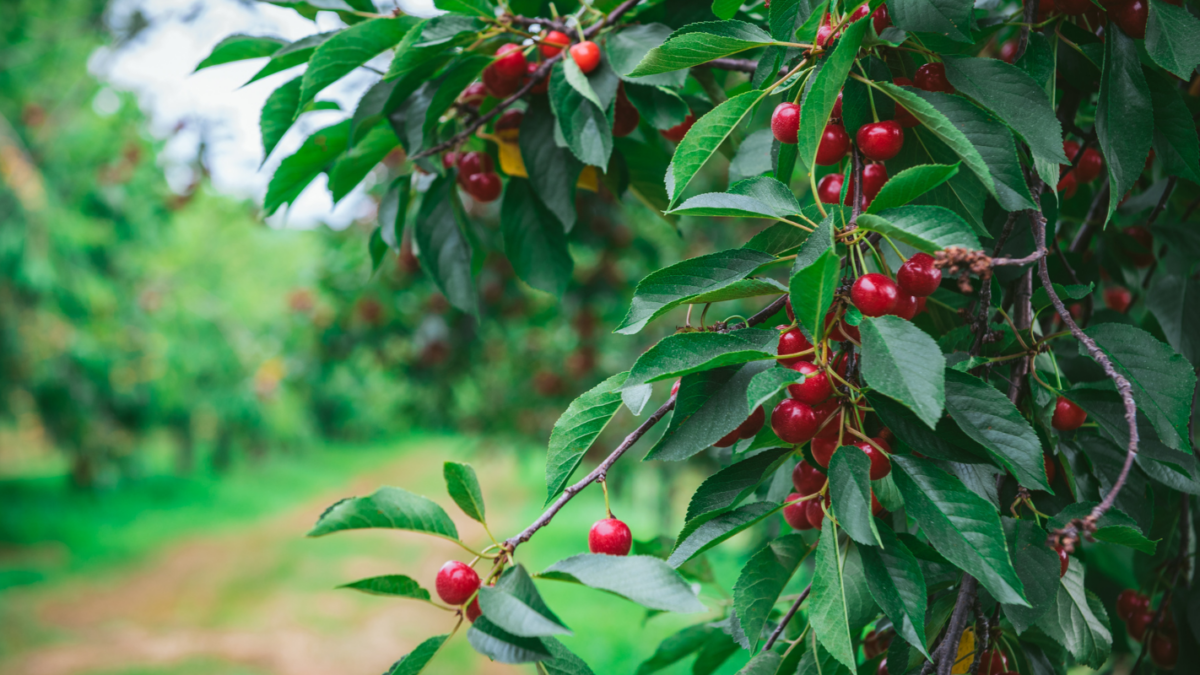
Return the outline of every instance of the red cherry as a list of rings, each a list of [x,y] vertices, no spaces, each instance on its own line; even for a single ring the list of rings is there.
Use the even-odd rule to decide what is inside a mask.
[[[1119,594],[1117,601],[1117,613],[1119,618],[1128,623],[1131,618],[1140,613],[1145,612],[1149,609],[1149,598],[1133,589],[1126,589]]]
[[[1062,578],[1066,573],[1069,567],[1070,558],[1067,552],[1064,548],[1056,548],[1055,550],[1060,562],[1060,578]]]
[[[1163,634],[1158,634],[1151,639],[1150,646],[1150,651],[1151,657],[1155,665],[1164,670],[1173,670],[1177,664],[1179,652],[1178,643],[1174,636]]]
[[[872,202],[886,183],[888,179],[886,168],[883,164],[877,164],[873,163],[866,165],[863,169],[863,176],[864,196],[868,205]]]
[[[832,456],[839,446],[836,437],[832,438],[813,438],[810,448],[815,461],[824,468],[828,468]]]
[[[478,575],[470,566],[458,561],[448,561],[441,568],[437,574],[435,584],[437,595],[448,605],[463,605],[480,586],[480,579]]]
[[[1053,483],[1057,471],[1055,463],[1050,453],[1044,453],[1043,457],[1044,461],[1044,468],[1047,478],[1047,483]]]
[[[799,353],[810,350],[814,347],[797,326],[781,334],[778,343],[777,354],[782,355]],[[803,361],[812,361],[815,357],[814,353],[805,356],[780,359],[780,363],[788,367]]]
[[[831,326],[834,319],[834,313],[832,309],[826,314],[824,327],[829,340],[837,342],[844,342],[848,340],[852,340],[857,342],[861,341],[858,327],[849,325],[843,320],[839,321]]]
[[[500,46],[495,53],[497,58],[487,68],[492,70],[502,79],[519,81],[527,72],[527,61],[521,46],[514,44],[506,44]]]
[[[916,87],[923,90],[933,92],[955,93],[955,89],[949,82],[946,76],[944,63],[934,62],[923,65],[917,69],[914,79]]]
[[[467,179],[465,189],[476,201],[486,203],[494,201],[502,194],[502,184],[498,175],[493,172],[471,174]]]
[[[1147,267],[1152,264],[1154,260],[1153,247],[1153,238],[1149,231],[1141,226],[1134,226],[1123,229],[1123,233],[1134,239],[1137,244],[1147,252],[1145,253],[1136,252],[1130,253],[1126,253],[1126,257],[1137,267],[1142,268]]]
[[[637,127],[640,121],[640,114],[636,107],[631,104],[624,92],[623,83],[618,86],[617,96],[614,108],[614,120],[612,133],[614,137],[624,137],[632,133]]]
[[[1134,615],[1126,624],[1127,631],[1134,640],[1140,642],[1144,639],[1148,628],[1153,619],[1154,614],[1147,609]]]
[[[549,76],[547,75],[538,80],[530,90],[534,94],[544,94],[548,92],[550,80]],[[530,62],[527,67],[527,72],[529,77],[533,77],[534,73],[538,70],[538,64],[536,63]]]
[[[788,366],[792,369],[806,376],[802,383],[788,385],[788,392],[792,398],[810,405],[817,405],[828,399],[833,393],[833,388],[826,373],[819,367],[809,362],[800,362]]]
[[[891,470],[891,466],[890,459],[879,449],[865,441],[859,441],[853,444],[859,448],[867,455],[870,460],[870,476],[871,480],[880,480],[890,474]]]
[[[520,126],[524,115],[523,111],[513,109],[509,109],[498,118],[493,127],[496,132],[515,131],[519,131]]]
[[[978,671],[979,675],[999,675],[1003,673],[1007,670],[1007,659],[999,649],[992,649],[982,652],[980,659],[980,666]]]
[[[596,43],[589,41],[583,41],[570,47],[569,52],[572,58],[584,74],[590,73],[599,65],[601,58],[600,50]]]
[[[822,178],[818,185],[818,196],[821,202],[829,204],[838,204],[844,179],[841,173],[831,173]],[[853,195],[853,187],[847,190],[845,203],[850,205]]]
[[[1016,54],[1019,46],[1017,40],[1013,39],[1005,42],[1000,46],[999,53],[999,58],[1006,63],[1012,64],[1015,60]]]
[[[891,314],[910,321],[913,319],[918,312],[918,305],[916,296],[901,291],[897,297],[896,303]]]
[[[487,95],[487,89],[483,83],[479,82],[475,82],[467,86],[458,98],[459,102],[468,105],[477,106],[483,102]]]
[[[671,392],[671,396],[675,396],[678,392],[681,384],[681,380],[676,380],[672,387]]]
[[[714,446],[719,447],[728,447],[733,445],[737,440],[752,438],[760,431],[764,424],[765,420],[765,413],[763,408],[759,406],[735,429],[715,443]]]
[[[1066,398],[1059,396],[1056,401],[1055,408],[1052,418],[1052,426],[1056,429],[1062,431],[1074,431],[1084,424],[1088,415],[1078,406]]]
[[[831,113],[831,118],[840,119],[842,115],[842,93],[840,90]]]
[[[850,144],[850,138],[841,124],[828,123],[825,127],[816,155],[816,165],[827,166],[838,163],[848,152]]]
[[[1083,14],[1088,10],[1094,7],[1090,0],[1056,0],[1056,6],[1059,11],[1065,14],[1077,16]]]
[[[805,460],[801,460],[794,469],[792,474],[793,484],[800,495],[805,496],[818,493],[827,482],[827,477]]]
[[[1148,3],[1144,0],[1127,0],[1108,10],[1108,15],[1115,24],[1128,36],[1135,39],[1144,39],[1148,16]]]
[[[1062,177],[1059,183],[1056,187],[1056,191],[1063,194],[1065,199],[1069,199],[1073,197],[1077,190],[1078,183],[1073,170]]]
[[[833,35],[833,26],[828,24],[822,24],[817,31],[816,41],[816,45],[824,49],[828,49],[832,46],[832,42],[841,35]]]
[[[818,426],[817,438],[826,439],[838,439],[843,425],[844,414],[841,410],[839,401],[832,399],[815,408]]]
[[[1132,302],[1132,295],[1130,290],[1118,286],[1105,289],[1104,294],[1104,300],[1107,307],[1116,311],[1123,313],[1127,311]]]
[[[466,617],[472,624],[482,613],[478,601],[478,596],[472,600],[466,611]]]
[[[923,313],[926,309],[926,297],[917,297],[917,314]]]
[[[903,128],[910,128],[918,126],[921,123],[905,108],[897,104],[895,107],[894,120]],[[893,84],[900,86],[913,86],[913,82],[907,78],[902,77],[893,79]]]
[[[873,160],[880,161],[886,161],[896,156],[903,147],[904,139],[904,133],[899,123],[894,120],[885,120],[883,121],[866,124],[860,127],[856,136],[857,145],[864,155]]]
[[[880,4],[872,15],[873,25],[877,34],[881,34],[885,30],[892,25],[889,11],[886,4]]]
[[[593,553],[623,556],[628,554],[632,545],[632,538],[630,530],[627,525],[618,519],[610,517],[596,522],[589,532],[589,550]]]
[[[771,118],[771,127],[774,137],[780,142],[786,144],[796,144],[798,140],[798,130],[800,118],[800,106],[790,102],[782,102],[776,106]]]
[[[932,295],[940,285],[942,274],[941,270],[935,265],[935,259],[927,253],[919,252],[910,257],[897,271],[897,282],[901,290],[918,297],[926,297]]]
[[[1077,142],[1070,140],[1065,140],[1063,144],[1064,153],[1071,162],[1073,162],[1081,147]],[[1070,164],[1060,164],[1060,169],[1063,171],[1070,167]]]
[[[677,143],[682,140],[695,122],[696,118],[690,112],[683,122],[676,126],[669,129],[660,131],[661,135],[668,140]]]
[[[878,501],[872,489],[871,494],[871,504],[872,514],[877,516],[884,511],[882,504]]]
[[[813,408],[808,405],[792,399],[784,399],[774,409],[771,416],[771,426],[778,437],[787,443],[799,444],[811,440],[816,433],[819,422]]]
[[[1085,184],[1093,181],[1100,176],[1104,169],[1104,161],[1102,156],[1099,152],[1092,148],[1087,148],[1084,153],[1074,171],[1078,183]]]
[[[457,164],[459,159],[459,153],[451,151],[446,153],[442,156],[443,169],[449,169]]]
[[[557,55],[570,45],[570,38],[565,34],[556,30],[552,30],[543,37],[539,45],[539,50],[543,57],[550,58]]]
[[[822,507],[820,497],[806,502],[806,515],[811,527],[820,531],[823,527],[824,513]],[[828,508],[829,500],[828,493],[825,498],[825,504]]]
[[[472,175],[482,173],[488,173],[493,171],[493,165],[491,157],[483,152],[473,151],[461,155],[458,160],[459,179],[466,186],[465,179]]]
[[[516,92],[521,87],[521,80],[502,77],[494,68],[490,66],[483,71],[482,79],[487,92],[490,96],[500,99],[506,98]]]
[[[851,289],[851,301],[863,315],[871,317],[879,317],[892,312],[896,304],[899,293],[899,289],[895,282],[885,275],[877,273],[868,273],[857,279]]]
[[[806,515],[806,513],[809,502],[799,502],[794,504],[790,504],[784,507],[783,512],[783,516],[785,520],[793,529],[800,530],[813,529]],[[787,501],[799,499],[806,495],[798,493],[792,493],[787,496]]]

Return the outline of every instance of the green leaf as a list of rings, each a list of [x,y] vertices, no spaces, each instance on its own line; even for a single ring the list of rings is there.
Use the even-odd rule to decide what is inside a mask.
[[[719,440],[744,422],[751,412],[747,405],[746,392],[750,381],[756,374],[772,366],[773,362],[756,361],[739,366],[729,366],[687,375],[682,379],[673,414],[667,429],[646,456],[645,460],[677,461],[689,458]]]
[[[370,496],[343,499],[329,507],[306,536],[315,537],[346,530],[376,528],[407,530],[457,540],[459,535],[453,522],[441,507],[429,499],[396,487],[382,487]]]
[[[1093,290],[1093,284],[1065,285],[1054,283],[1053,287],[1059,298],[1065,302],[1069,300],[1079,300],[1091,294]],[[1043,286],[1039,286],[1033,293],[1031,303],[1035,313],[1039,313],[1052,305],[1049,295]]]
[[[1181,79],[1190,80],[1193,72],[1200,63],[1200,43],[1196,40],[1200,32],[1200,21],[1184,7],[1178,7],[1162,0],[1150,0],[1148,18],[1145,31],[1145,49],[1153,61]]]
[[[875,601],[892,622],[898,635],[927,657],[925,623],[927,603],[927,592],[926,583],[917,559],[886,523],[880,522],[877,526],[877,534],[881,542],[881,547],[867,546],[859,549],[864,564],[866,582]]]
[[[1180,255],[1168,257],[1159,267],[1144,298],[1148,309],[1153,313],[1172,348],[1193,364],[1200,363],[1200,280],[1189,274],[1190,258]]]
[[[971,375],[948,369],[945,383],[946,409],[962,430],[971,438],[987,449],[998,465],[1012,472],[1022,485],[1053,492],[1046,477],[1042,446],[1033,428],[1008,397],[987,383]]]
[[[413,234],[421,266],[453,306],[469,314],[477,314],[479,301],[471,270],[471,245],[457,223],[462,209],[452,177],[442,176],[435,180],[424,196],[414,224]]]
[[[771,155],[770,151],[775,138],[769,129],[760,129],[749,134],[738,147],[729,167],[729,182],[734,183],[742,180],[764,175],[772,172]]]
[[[731,19],[737,12],[741,5],[741,0],[713,0],[712,5],[712,11],[719,19],[726,20]]]
[[[823,642],[819,640],[817,635],[813,634],[810,638],[806,638],[806,645],[809,647],[802,656],[797,673],[797,675],[852,675],[856,672],[856,668],[848,668],[830,653]]]
[[[570,651],[557,640],[551,637],[542,638],[543,644],[547,647],[553,657],[551,660],[541,662],[541,666],[545,669],[547,675],[595,675],[583,660]]]
[[[773,207],[749,196],[725,193],[705,193],[688,199],[679,206],[668,211],[671,215],[682,215],[716,217],[767,218],[787,217],[795,213],[778,214]]]
[[[272,214],[285,203],[292,203],[307,186],[339,156],[347,145],[350,121],[346,120],[337,124],[323,128],[312,134],[294,154],[284,159],[276,170],[269,183],[263,206],[264,212],[268,215]]]
[[[990,461],[986,449],[969,438],[950,417],[942,417],[932,432],[911,410],[899,403],[876,392],[867,392],[868,399],[881,420],[903,443],[929,457],[946,461],[965,463],[986,463]]]
[[[958,173],[959,164],[950,165],[928,164],[906,169],[890,178],[867,208],[867,213],[872,214],[908,204],[918,197],[943,184]]]
[[[1077,661],[1094,668],[1101,668],[1111,652],[1112,636],[1105,610],[1101,601],[1085,589],[1083,565],[1077,560],[1072,558],[1067,573],[1062,579],[1053,606],[1036,624],[1056,643],[1066,648]]]
[[[819,210],[813,205],[806,207],[801,207],[794,194],[788,186],[773,177],[767,176],[756,176],[738,182],[731,185],[728,190],[729,194],[742,195],[753,198],[768,206],[775,215],[781,217],[791,217],[797,214],[802,214],[806,217],[819,220]]]
[[[665,668],[693,653],[699,651],[712,636],[715,630],[706,624],[700,624],[687,627],[668,637],[660,643],[651,657],[640,664],[637,670],[637,675],[649,675]]]
[[[767,278],[754,278],[737,281],[727,286],[693,296],[688,298],[685,304],[698,305],[771,295],[776,296],[787,292],[787,288],[773,279]]]
[[[353,589],[367,594],[385,596],[408,598],[429,601],[431,596],[417,581],[404,575],[396,574],[373,577],[364,579],[340,586],[339,588]]]
[[[444,11],[468,15],[475,14],[481,17],[489,19],[495,18],[495,6],[487,0],[434,0],[434,4],[436,8]]]
[[[629,83],[677,88],[682,87],[688,75],[688,70],[677,70],[638,77],[628,76],[651,50],[663,44],[671,36],[672,28],[658,22],[638,25],[628,26],[609,36],[605,42],[607,56],[613,68],[623,80]]]
[[[686,522],[701,522],[702,516],[726,511],[745,500],[765,481],[771,478],[792,453],[791,447],[771,449],[730,465],[706,479],[695,492],[690,500],[686,515]]]
[[[399,145],[399,140],[388,123],[382,121],[372,129],[342,157],[338,159],[330,170],[329,188],[335,204],[346,196],[377,165],[395,148]]]
[[[611,125],[602,109],[579,93],[567,81],[562,62],[552,68],[549,98],[563,136],[572,152],[582,163],[599,167],[607,167],[613,146]]]
[[[945,360],[935,341],[924,331],[900,317],[883,316],[875,318],[865,318],[860,327],[862,342],[862,372],[864,379],[871,387],[903,404],[910,409],[932,430],[942,415],[946,401],[945,380]]]
[[[263,156],[264,163],[291,126],[297,115],[300,97],[301,77],[296,77],[278,88],[271,93],[264,104],[260,117],[260,128],[264,151]]]
[[[1107,355],[1116,369],[1130,381],[1137,406],[1149,419],[1165,445],[1173,449],[1190,451],[1188,420],[1196,378],[1191,365],[1185,359],[1141,329],[1123,324],[1109,323],[1096,326],[1085,331]],[[1080,353],[1087,354],[1081,343]]]
[[[538,199],[529,180],[514,177],[510,179],[502,201],[500,217],[505,252],[518,277],[533,287],[559,297],[565,293],[573,271],[573,260],[569,252],[566,235],[558,219]]]
[[[960,170],[957,174],[941,185],[914,200],[914,204],[939,206],[949,209],[965,220],[977,234],[991,236],[983,222],[984,205],[988,197],[988,190],[973,172]],[[927,129],[917,127],[906,130],[906,138],[911,134],[913,142],[906,142],[900,153],[888,163],[889,171],[893,171],[921,166],[931,163],[949,165],[962,162],[955,152]]]
[[[1158,72],[1143,68],[1151,96],[1154,115],[1154,151],[1168,174],[1182,177],[1193,182],[1200,182],[1200,145],[1192,115],[1182,96],[1181,91],[1172,79]]]
[[[835,451],[829,465],[829,487],[834,511],[840,526],[855,541],[866,546],[882,545],[872,512],[870,470],[870,458],[853,446],[844,446]]]
[[[1110,509],[1096,522],[1098,529],[1092,534],[1098,540],[1129,547],[1148,555],[1154,555],[1157,547],[1156,542],[1145,537],[1141,529],[1131,517],[1116,509]],[[1078,502],[1069,505],[1052,518],[1046,527],[1052,531],[1063,528],[1073,519],[1087,517],[1099,502]]]
[[[740,507],[714,517],[690,522],[685,525],[671,554],[666,562],[676,569],[701,553],[725,541],[731,537],[761,521],[781,509],[781,505],[771,502],[754,502]]]
[[[780,41],[791,41],[795,33],[797,20],[801,10],[801,0],[776,0],[768,10],[768,22],[772,37]],[[810,3],[804,2],[806,11]]]
[[[747,390],[747,399],[750,409],[763,405],[789,385],[803,382],[806,376],[787,367],[780,366],[774,368],[770,368],[759,373],[752,379]]]
[[[664,86],[635,84],[627,81],[624,86],[625,95],[633,106],[638,110],[640,117],[656,129],[663,130],[670,129],[683,123],[690,112],[687,103],[674,91]]]
[[[739,670],[737,675],[776,675],[783,662],[783,656],[773,651],[762,651],[754,656],[741,670]]]
[[[830,55],[812,78],[812,83],[802,102],[797,147],[800,166],[806,169],[813,166],[820,140],[838,96],[850,72],[864,35],[870,22],[866,21],[856,21],[847,27]]]
[[[566,58],[562,60],[563,68],[563,72],[566,82],[581,96],[594,104],[597,109],[603,110],[605,106],[603,106],[598,96],[592,87],[587,77],[575,62],[573,58]]]
[[[210,54],[196,66],[194,72],[213,66],[244,60],[267,57],[279,50],[287,42],[279,38],[263,36],[253,36],[242,34],[234,34],[225,38],[214,47]]]
[[[1003,605],[1004,612],[1019,634],[1023,633],[1036,623],[1054,604],[1059,585],[1060,562],[1056,553],[1047,546],[1048,533],[1031,520],[1013,520],[1006,517],[1005,524],[1010,530],[1009,541],[1012,546],[1014,566],[1023,584],[1029,602],[1028,606],[1008,604]]]
[[[960,93],[970,97],[998,117],[1025,140],[1033,157],[1052,167],[1052,175],[1042,175],[1043,180],[1056,186],[1058,178],[1058,164],[1071,164],[1063,149],[1063,135],[1061,126],[1045,89],[1027,73],[1016,66],[995,58],[977,58],[945,55],[943,59],[948,80]]]
[[[852,670],[857,667],[850,635],[850,604],[846,590],[847,581],[844,575],[845,557],[841,551],[830,519],[827,515],[822,529],[825,535],[819,538],[814,558],[815,565],[808,605],[809,622],[819,643],[839,662]]]
[[[790,534],[777,539],[750,558],[742,570],[734,587],[733,607],[744,632],[750,641],[752,652],[756,646],[772,610],[809,548],[800,534]]]
[[[676,148],[672,162],[673,185],[668,182],[672,203],[681,197],[693,178],[755,104],[765,96],[765,92],[750,91],[728,99],[706,114],[699,118]]]
[[[622,388],[679,377],[701,371],[759,360],[769,359],[775,355],[778,338],[777,331],[752,328],[748,328],[725,333],[703,332],[681,333],[668,336],[639,357],[629,372],[629,376]]]
[[[535,96],[525,112],[518,141],[523,161],[529,175],[529,181],[533,194],[558,220],[564,232],[570,232],[576,222],[575,198],[577,181],[584,165],[566,148],[558,147],[554,138],[555,118],[545,97]]]
[[[900,29],[911,32],[934,33],[944,35],[952,40],[965,43],[973,43],[970,29],[972,4],[955,0],[889,0],[888,7],[894,23]]]
[[[486,522],[485,506],[480,486],[474,470],[470,465],[464,463],[444,462],[443,473],[449,495],[467,516],[481,523]]]
[[[622,372],[609,378],[578,397],[572,402],[555,423],[550,438],[546,466],[547,504],[560,494],[587,451],[621,406],[622,399],[619,389],[628,376],[628,372]]]
[[[372,19],[349,27],[332,36],[317,47],[303,76],[301,102],[312,101],[321,90],[363,65],[384,51],[398,44],[408,31],[421,21],[411,16],[399,16]]]
[[[534,637],[523,637],[512,635],[490,621],[487,616],[479,616],[467,631],[467,639],[474,650],[492,660],[502,663],[515,664],[543,661],[551,658],[551,654],[541,639]]]
[[[468,53],[452,61],[446,69],[445,74],[438,79],[437,87],[424,114],[421,127],[424,140],[423,146],[433,146],[436,141],[436,131],[441,117],[450,109],[466,87],[479,77],[485,68],[493,62],[493,58],[481,55]]]
[[[684,613],[701,612],[707,610],[684,579],[663,560],[649,556],[612,556],[601,554],[580,554],[555,563],[540,575],[544,578],[577,582],[589,587],[610,592],[652,609]]]
[[[842,274],[841,260],[833,248],[828,248],[810,265],[793,273],[789,282],[793,310],[797,320],[817,341],[825,334],[824,318],[830,307]]]
[[[1000,602],[1025,605],[1024,589],[1012,566],[998,515],[993,505],[964,486],[961,481],[927,461],[894,454],[891,459],[893,467],[892,477],[904,498],[907,514],[915,519],[938,552],[955,565],[975,577]]]
[[[627,73],[631,77],[653,75],[692,67],[716,59],[772,43],[771,37],[755,25],[739,21],[722,21],[691,24],[674,32],[664,43],[649,50],[633,70]]]
[[[273,53],[268,63],[246,82],[247,85],[271,75],[308,62],[317,47],[338,33],[340,31],[332,31],[308,36],[279,48]]]
[[[1144,170],[1145,161],[1153,140],[1153,126],[1147,122],[1153,118],[1150,92],[1142,70],[1135,41],[1120,30],[1106,31],[1103,66],[1096,115],[1095,128],[1110,180],[1110,198],[1105,224],[1112,215],[1120,201]]]
[[[415,649],[407,655],[392,665],[386,675],[418,675],[435,655],[440,648],[450,636],[450,633],[429,638],[423,642]]]
[[[731,249],[686,260],[656,271],[641,280],[635,290],[629,311],[615,332],[623,334],[635,334],[653,319],[701,294],[723,289],[747,277],[760,266],[774,260],[774,256],[751,250]]]
[[[405,79],[416,73],[425,72],[431,75],[435,69],[430,66],[446,62],[453,54],[453,48],[473,41],[486,26],[480,18],[449,14],[430,18],[407,32],[395,50],[395,55],[384,77],[385,81]]]
[[[517,565],[506,570],[494,587],[480,586],[478,597],[480,609],[490,622],[512,635],[529,638],[565,634],[570,636],[571,632],[563,623],[546,605],[528,574],[522,565]]]

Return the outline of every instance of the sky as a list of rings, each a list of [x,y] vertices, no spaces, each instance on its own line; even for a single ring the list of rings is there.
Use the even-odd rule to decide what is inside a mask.
[[[222,65],[194,73],[195,67],[223,37],[236,33],[276,36],[290,41],[343,26],[335,14],[322,12],[311,22],[291,10],[252,0],[113,0],[108,21],[119,35],[139,10],[149,21],[149,27],[117,48],[103,48],[94,53],[88,66],[93,74],[118,91],[133,93],[151,121],[151,133],[167,141],[159,160],[171,186],[180,192],[194,179],[190,164],[202,139],[208,144],[205,158],[214,188],[224,194],[261,201],[273,171],[311,132],[351,115],[360,95],[380,77],[362,68],[321,93],[317,99],[337,101],[344,110],[308,113],[295,124],[264,165],[258,121],[262,104],[273,90],[303,71],[298,67],[241,87],[266,62],[266,58]],[[335,206],[325,186],[327,178],[322,174],[284,214],[283,209],[267,221],[275,227],[311,227],[322,223],[341,228],[358,218],[370,216],[374,208],[361,185]],[[416,16],[434,16],[433,0],[377,0],[384,12],[397,6]],[[99,112],[113,108],[114,92],[102,91],[92,105]],[[385,71],[390,57],[386,53],[370,64]]]

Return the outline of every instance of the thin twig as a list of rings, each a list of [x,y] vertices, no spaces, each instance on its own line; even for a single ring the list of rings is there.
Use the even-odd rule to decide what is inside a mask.
[[[1003,266],[1020,266],[1032,263],[1045,256],[1047,252],[1046,249],[1042,248],[1027,256],[1020,258],[992,258],[991,263],[992,267]]]
[[[796,600],[782,618],[777,626],[768,638],[763,647],[763,651],[768,651],[781,635],[787,625],[794,616],[811,591],[811,583],[800,594]]]
[[[1024,6],[1024,21],[1020,31],[1017,51],[1013,59],[1014,63],[1022,58],[1028,45],[1029,35],[1039,4],[1038,0],[1026,0]]]
[[[1167,184],[1158,202],[1148,218],[1146,224],[1147,228],[1153,226],[1159,216],[1164,210],[1175,187],[1177,182],[1177,177],[1172,176],[1168,180]]]
[[[949,675],[956,661],[958,648],[967,624],[967,615],[973,605],[978,588],[978,582],[974,577],[964,572],[955,606],[947,630],[937,651],[937,675]]]
[[[717,69],[741,72],[752,74],[756,71],[759,62],[749,59],[723,58],[717,58],[703,64]]]
[[[1076,235],[1069,248],[1069,252],[1078,253],[1089,247],[1091,238],[1095,231],[1097,226],[1098,209],[1109,201],[1110,183],[1108,177],[1106,176],[1087,213],[1083,226]]]

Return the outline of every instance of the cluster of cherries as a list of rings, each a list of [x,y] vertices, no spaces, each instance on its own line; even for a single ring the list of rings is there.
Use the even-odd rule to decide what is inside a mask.
[[[1157,610],[1163,614],[1159,624],[1151,630],[1156,613],[1151,607],[1150,597],[1133,589],[1126,589],[1119,594],[1117,601],[1117,615],[1125,624],[1129,635],[1139,642],[1145,642],[1149,637],[1149,654],[1155,665],[1164,670],[1175,669],[1179,653],[1177,628],[1168,605]]]
[[[487,153],[477,151],[463,153],[449,152],[442,156],[443,166],[448,169],[457,165],[458,171],[458,181],[460,186],[477,201],[486,203],[494,201],[501,195],[502,185],[499,175],[494,171],[492,159]]]
[[[496,59],[484,70],[482,78],[485,91],[494,97],[503,99],[517,92],[538,68],[538,63],[529,61],[520,45],[510,43],[500,46],[495,53]],[[538,50],[543,58],[554,58],[566,48],[573,60],[583,73],[591,73],[599,64],[601,59],[600,48],[593,41],[583,41],[572,45],[568,35],[555,30],[547,33],[539,42]],[[531,89],[535,93],[546,93],[549,83],[548,78],[543,78]]]
[[[1103,28],[1108,18],[1127,35],[1135,39],[1144,39],[1148,18],[1149,0],[1099,0],[1104,9],[1100,9],[1090,0],[1040,0],[1038,7],[1038,23],[1054,13],[1083,17],[1099,36],[1103,37]],[[1170,4],[1182,7],[1182,0],[1164,0]]]
[[[1103,158],[1099,152],[1089,147],[1085,149],[1077,164],[1073,169],[1065,165],[1061,167],[1062,176],[1056,190],[1062,193],[1068,198],[1074,196],[1079,185],[1090,183],[1100,176],[1104,169],[1104,163]],[[1080,150],[1080,146],[1076,141],[1064,141],[1063,148],[1067,157],[1073,161]]]

